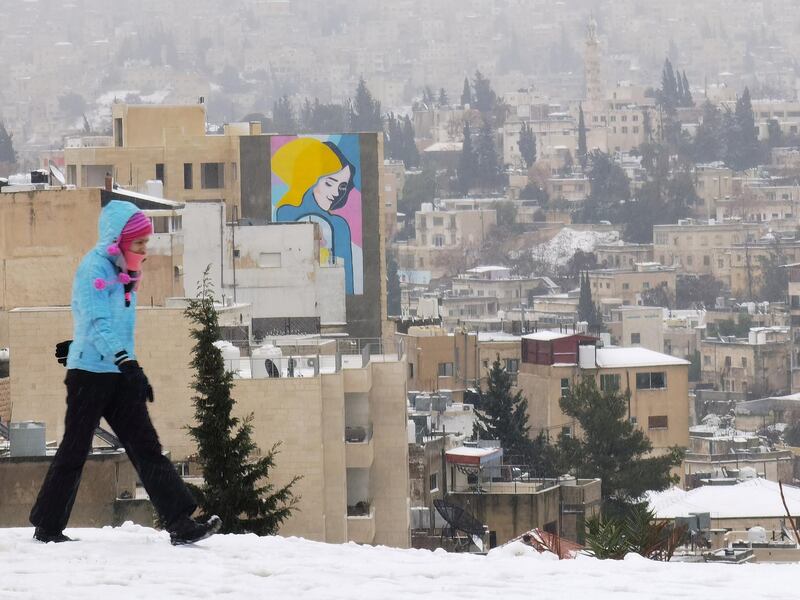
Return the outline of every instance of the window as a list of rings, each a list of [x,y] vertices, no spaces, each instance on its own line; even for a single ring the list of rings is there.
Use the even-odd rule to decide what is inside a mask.
[[[610,392],[619,391],[620,387],[620,374],[604,374],[600,376],[600,387],[601,391]]]
[[[703,358],[703,364],[706,366],[710,366],[711,364],[711,359],[710,355],[704,355]]]
[[[231,164],[232,170],[231,168],[232,178],[233,181],[237,181],[238,177],[238,166],[236,162],[232,162]]]
[[[447,362],[445,363],[438,363],[438,377],[452,377],[453,373],[453,362]]]
[[[219,189],[224,188],[224,163],[201,163],[201,189]]]
[[[161,181],[163,184],[164,180],[164,164],[162,163],[157,163],[155,166],[155,179]]]
[[[506,371],[511,374],[518,373],[519,369],[519,359],[506,359],[505,364],[506,362]]]
[[[432,237],[433,246],[438,247],[443,247],[445,242],[445,239],[443,235],[439,235],[437,234]]]
[[[650,288],[650,283],[648,282],[643,282],[642,287],[645,290]]]
[[[489,367],[489,365],[488,360],[483,360],[482,363],[482,365],[484,369],[488,369]]]
[[[663,372],[640,372],[636,374],[636,386],[637,390],[658,389],[666,389],[666,374]]]
[[[116,147],[123,147],[123,118],[115,118],[114,121],[113,131],[114,135],[114,142]]]
[[[693,263],[693,257],[692,255],[688,255],[686,258],[687,265],[691,266]]]
[[[648,429],[664,429],[668,428],[668,415],[661,415],[657,416],[648,416]]]
[[[193,167],[192,163],[184,163],[184,189],[188,190],[193,189]]]
[[[639,128],[638,126],[634,126],[632,129],[634,134],[638,134],[639,132]]]
[[[640,333],[631,333],[631,344],[640,344],[641,342],[641,338]]]
[[[718,268],[723,268],[724,266],[724,260],[722,259],[718,259]]]
[[[438,491],[438,474],[434,473],[429,475],[429,491],[431,492]]]
[[[441,217],[434,217],[433,220],[433,226],[442,226],[443,224],[443,218]]]
[[[724,363],[725,367],[730,367],[732,363],[731,358],[730,356],[725,356]]]
[[[565,438],[571,438],[572,436],[572,427],[570,426],[562,426],[561,431],[561,436]]]
[[[258,266],[264,268],[277,268],[281,267],[281,252],[267,252],[265,253],[260,253],[258,260]]]
[[[153,233],[158,234],[169,233],[169,217],[164,216],[162,217],[154,217],[151,219],[153,227]]]
[[[629,287],[629,283],[623,283],[622,285],[622,289],[624,290],[628,290],[630,286]]]
[[[622,128],[621,126],[621,133],[626,134],[628,133],[628,128],[627,126],[623,126]]]
[[[741,357],[741,366],[744,368],[748,367],[747,366],[747,358],[745,357]]]
[[[703,258],[703,265],[706,266],[710,266],[710,256],[706,255],[704,255]]]
[[[561,393],[561,397],[566,397],[566,396],[570,389],[569,380],[569,378],[561,378],[560,383]]]
[[[408,373],[408,377],[409,379],[413,379],[414,377],[414,365],[413,363],[409,363],[408,366],[409,368]]]

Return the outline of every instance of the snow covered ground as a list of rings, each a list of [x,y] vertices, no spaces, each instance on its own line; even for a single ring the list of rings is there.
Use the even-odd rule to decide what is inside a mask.
[[[600,561],[586,557],[561,562],[551,555],[536,555],[533,550],[520,544],[495,550],[486,557],[411,550],[323,544],[294,538],[219,535],[190,547],[171,547],[167,534],[127,523],[118,529],[68,529],[66,533],[81,539],[74,543],[43,545],[31,540],[32,528],[0,529],[0,599],[121,599],[156,600],[175,598],[254,598],[373,599],[378,600],[419,598],[471,600],[482,599],[578,598],[592,600],[701,598],[707,600],[797,598],[797,565],[721,565],[653,562],[634,555],[623,561]]]
[[[596,246],[603,244],[610,244],[619,241],[619,232],[615,231],[606,232],[592,231],[581,231],[565,227],[558,232],[552,239],[531,249],[531,253],[534,259],[556,268],[565,266],[575,253],[579,249],[585,252],[593,252]]]

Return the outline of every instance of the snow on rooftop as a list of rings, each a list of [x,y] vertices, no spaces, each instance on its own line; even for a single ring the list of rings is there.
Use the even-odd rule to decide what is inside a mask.
[[[501,452],[501,449],[496,447],[488,448],[461,446],[450,450],[447,450],[445,454],[449,456],[461,456],[482,457],[486,457]]]
[[[512,270],[508,267],[502,266],[494,266],[491,265],[487,266],[480,266],[469,269],[465,272],[472,273],[483,273],[495,271],[508,271]]]
[[[555,331],[546,330],[544,331],[540,331],[522,336],[523,339],[527,339],[539,341],[549,341],[564,338],[573,335],[573,333],[567,333]]]
[[[598,367],[605,368],[637,367],[656,366],[690,365],[688,361],[669,355],[657,352],[641,347],[608,347],[597,349],[596,360]]]
[[[539,260],[554,267],[565,266],[579,249],[585,252],[593,252],[596,246],[616,242],[620,237],[618,231],[580,231],[566,227],[558,232],[550,241],[532,248],[532,255]]]
[[[0,528],[0,553],[3,575],[0,594],[3,598],[78,600],[109,597],[115,600],[230,598],[281,598],[325,600],[363,598],[390,600],[425,598],[471,600],[499,598],[514,600],[540,597],[615,600],[622,598],[701,598],[705,600],[729,600],[733,598],[796,598],[796,565],[756,564],[737,566],[714,564],[660,563],[631,554],[624,561],[598,560],[584,556],[562,561],[517,542],[490,551],[489,556],[421,550],[406,550],[350,544],[326,544],[293,537],[258,537],[254,535],[218,535],[192,546],[171,547],[166,533],[128,523],[119,528],[67,529],[66,533],[80,539],[77,543],[41,544],[31,540],[32,528]]]
[[[650,492],[646,494],[649,505],[659,518],[670,519],[680,516],[687,516],[692,512],[709,512],[712,518],[779,517],[785,516],[786,512],[782,504],[778,483],[762,479],[752,479],[735,485],[715,486],[703,486],[687,492],[676,488],[672,488],[663,492]],[[784,493],[787,503],[792,514],[800,514],[800,488],[784,485]]]
[[[478,332],[478,339],[480,342],[503,341],[518,341],[522,338],[519,336],[504,332],[492,331],[487,331],[483,332]]]

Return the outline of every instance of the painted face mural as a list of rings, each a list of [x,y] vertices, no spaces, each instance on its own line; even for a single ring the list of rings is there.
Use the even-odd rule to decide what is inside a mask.
[[[348,295],[363,295],[363,266],[360,157],[359,139],[357,135],[310,137],[276,136],[271,139],[272,191],[272,217],[275,222],[313,221],[319,224],[322,235],[321,261],[325,264],[334,262],[344,266],[346,291]]]

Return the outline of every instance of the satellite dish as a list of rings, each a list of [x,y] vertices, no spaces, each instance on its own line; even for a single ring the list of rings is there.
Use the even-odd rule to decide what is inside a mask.
[[[49,163],[49,170],[52,177],[54,179],[62,186],[66,185],[66,179],[62,171],[51,161]]]

